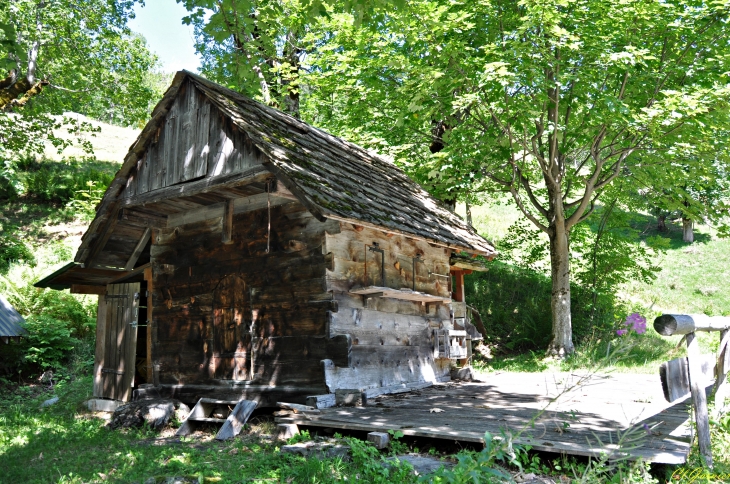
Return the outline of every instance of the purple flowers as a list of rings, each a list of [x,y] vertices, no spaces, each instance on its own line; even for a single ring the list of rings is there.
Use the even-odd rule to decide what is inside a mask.
[[[628,328],[622,328],[616,331],[617,335],[622,336],[627,335],[631,329],[638,334],[642,334],[646,332],[646,319],[638,313],[633,313],[628,315],[623,325]]]

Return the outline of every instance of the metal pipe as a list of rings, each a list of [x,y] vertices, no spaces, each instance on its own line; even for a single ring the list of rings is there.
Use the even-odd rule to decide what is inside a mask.
[[[420,258],[420,254],[416,254],[416,256],[412,258],[412,265],[413,275],[412,288],[415,293],[416,287],[416,263],[419,262],[424,263],[425,261],[424,260]]]
[[[379,252],[381,255],[381,287],[385,287],[385,283],[384,260],[384,249],[379,248],[379,244],[377,242],[373,242],[373,245],[368,247],[369,251],[375,252]]]

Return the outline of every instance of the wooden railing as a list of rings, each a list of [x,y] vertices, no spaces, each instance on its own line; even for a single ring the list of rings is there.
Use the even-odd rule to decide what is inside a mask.
[[[671,402],[670,395],[686,395],[686,387],[690,391],[694,408],[699,448],[700,452],[709,468],[713,467],[706,391],[704,384],[707,380],[702,367],[703,357],[700,353],[695,331],[720,332],[720,342],[714,372],[716,378],[714,389],[715,414],[719,414],[725,412],[725,401],[728,396],[727,372],[730,367],[730,350],[727,345],[730,338],[730,317],[712,317],[704,315],[679,315],[665,314],[655,319],[654,328],[662,336],[683,335],[687,346],[687,358],[673,360],[662,365],[660,373],[667,398]]]

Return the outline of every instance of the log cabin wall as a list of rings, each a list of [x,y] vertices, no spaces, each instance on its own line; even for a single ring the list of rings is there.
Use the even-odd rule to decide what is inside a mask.
[[[419,254],[423,262],[415,262],[416,291],[444,297],[449,297],[449,269],[450,249],[432,246],[425,242],[396,235],[388,236],[383,232],[341,222],[339,233],[327,232],[324,246],[331,263],[327,271],[327,287],[338,304],[338,311],[330,313],[328,336],[349,335],[352,342],[351,367],[345,368],[334,364],[326,367],[328,389],[365,389],[397,386],[405,384],[449,380],[450,360],[433,358],[432,329],[442,327],[445,321],[450,320],[450,306],[446,304],[431,305],[388,298],[373,297],[364,302],[362,296],[349,294],[349,290],[361,286],[381,285],[381,253],[367,250],[375,241],[384,252],[385,287],[413,289],[413,257]]]
[[[335,309],[332,294],[327,291],[325,280],[326,258],[321,248],[325,232],[338,233],[339,222],[319,222],[297,201],[271,208],[270,238],[267,233],[269,222],[267,209],[234,215],[232,243],[222,244],[222,219],[218,218],[156,231],[151,249],[153,273],[153,314],[152,351],[158,384],[192,386],[217,382],[237,382],[255,385],[307,389],[308,394],[326,392],[321,360],[332,359],[341,365],[347,365],[349,346],[346,338],[327,338],[327,313]],[[236,396],[246,396],[242,386]]]

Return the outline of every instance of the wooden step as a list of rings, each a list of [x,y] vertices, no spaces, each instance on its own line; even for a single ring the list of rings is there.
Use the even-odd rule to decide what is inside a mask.
[[[216,436],[216,440],[224,440],[232,438],[238,435],[253,411],[257,407],[257,402],[245,400],[235,401],[201,398],[197,403],[176,433],[177,436],[184,436],[190,434],[193,430],[193,425],[199,423],[219,423],[223,425]],[[216,408],[216,407],[225,406],[229,408],[230,412],[227,418],[218,418],[210,416]]]

